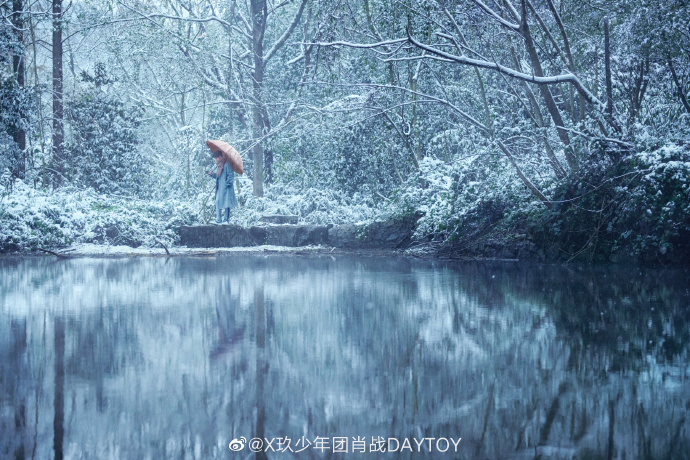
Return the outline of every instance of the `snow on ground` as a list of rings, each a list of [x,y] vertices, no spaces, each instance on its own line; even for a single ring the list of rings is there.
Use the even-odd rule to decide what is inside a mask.
[[[78,256],[113,256],[117,257],[122,256],[167,256],[166,250],[162,247],[141,247],[135,248],[123,245],[117,246],[84,243],[73,245],[63,250],[55,251],[58,254],[71,257]],[[201,255],[212,255],[224,253],[250,252],[255,253],[269,252],[273,253],[278,252],[283,252],[288,253],[298,251],[318,251],[331,249],[323,246],[308,246],[296,247],[265,245],[260,246],[216,248],[188,248],[183,246],[167,248],[171,256]]]

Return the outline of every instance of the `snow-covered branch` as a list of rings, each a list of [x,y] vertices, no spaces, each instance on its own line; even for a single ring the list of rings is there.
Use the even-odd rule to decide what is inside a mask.
[[[314,45],[322,47],[341,46],[353,48],[366,49],[372,49],[388,45],[404,43],[408,40],[403,38],[401,39],[387,40],[379,42],[366,44],[367,43],[355,43],[343,41],[327,42],[301,43],[304,45]]]
[[[524,73],[495,62],[470,58],[466,56],[458,56],[441,50],[436,47],[422,43],[417,40],[410,34],[408,29],[408,40],[414,45],[419,48],[435,55],[454,62],[465,65],[493,70],[516,79],[537,84],[545,84],[550,85],[562,83],[571,83],[583,97],[589,102],[599,107],[603,107],[602,102],[597,99],[582,83],[577,76],[569,72],[559,75],[538,77],[532,74]]]
[[[489,15],[504,26],[508,28],[517,32],[520,28],[519,24],[513,23],[506,20],[480,0],[473,0],[475,4],[476,4],[482,9]],[[519,16],[517,16],[517,12],[513,9],[513,13],[519,18]]]
[[[152,21],[155,19],[165,19],[188,22],[199,23],[203,23],[216,22],[228,28],[233,28],[232,24],[214,15],[200,18],[189,16],[171,15],[160,13],[152,13],[148,14],[140,11],[123,2],[118,0],[117,3],[136,14],[139,18],[137,19],[148,19]],[[116,22],[122,22],[134,19],[123,19]]]

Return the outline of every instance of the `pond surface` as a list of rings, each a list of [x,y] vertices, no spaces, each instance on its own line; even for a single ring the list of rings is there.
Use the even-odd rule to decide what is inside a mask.
[[[510,263],[452,263],[396,258],[342,256],[229,255],[214,257],[102,259],[0,258],[0,458],[154,459],[169,458],[413,458],[508,459],[515,458],[690,459],[690,361],[690,279],[687,270],[545,266]]]

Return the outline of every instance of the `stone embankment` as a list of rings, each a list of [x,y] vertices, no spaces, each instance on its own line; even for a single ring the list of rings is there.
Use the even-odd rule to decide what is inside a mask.
[[[215,225],[183,226],[179,228],[180,245],[193,248],[230,247],[243,247],[269,245],[295,247],[313,245],[320,245],[346,249],[401,249],[410,245],[418,216],[412,216],[381,222],[374,222],[366,224],[322,225],[296,224],[296,216],[264,216],[261,224],[249,227],[225,224]]]

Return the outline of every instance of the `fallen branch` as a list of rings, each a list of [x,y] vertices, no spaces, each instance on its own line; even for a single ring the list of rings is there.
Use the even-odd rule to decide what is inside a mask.
[[[41,248],[36,248],[40,251],[54,255],[58,257],[59,258],[67,258],[71,257],[69,255],[61,254],[56,252]]]
[[[156,242],[162,246],[165,250],[167,255],[170,256],[170,253],[168,249],[160,240],[156,240]]]

